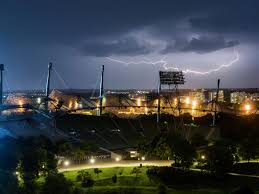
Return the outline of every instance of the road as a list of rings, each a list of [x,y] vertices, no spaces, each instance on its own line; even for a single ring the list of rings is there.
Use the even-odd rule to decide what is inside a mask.
[[[96,168],[103,168],[122,167],[135,167],[140,166],[141,163],[144,166],[172,166],[170,165],[174,162],[171,160],[155,160],[147,161],[129,160],[123,160],[118,162],[114,161],[104,162],[100,162],[92,164],[88,163],[77,165],[70,165],[66,167],[63,166],[58,169],[59,173],[60,172],[70,171],[87,169]]]

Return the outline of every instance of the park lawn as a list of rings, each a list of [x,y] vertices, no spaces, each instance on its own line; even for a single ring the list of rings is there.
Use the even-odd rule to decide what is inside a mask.
[[[91,175],[95,182],[93,187],[84,189],[87,193],[104,194],[118,193],[121,191],[134,191],[130,193],[134,193],[149,194],[158,193],[158,187],[159,183],[150,180],[146,174],[146,170],[151,167],[140,167],[140,173],[136,178],[136,174],[132,174],[132,169],[135,167],[115,167],[113,168],[99,168],[102,172],[98,175],[94,173],[94,169],[84,169]],[[182,188],[177,189],[168,188],[167,191],[168,194],[228,194],[229,189],[225,188],[220,190],[216,187],[211,187],[207,188],[205,187],[190,189]],[[63,172],[64,176],[68,179],[72,181],[76,187],[81,187],[81,183],[76,181],[76,176],[77,178],[78,171],[66,171],[68,172]],[[253,180],[249,178],[233,177],[235,179],[231,180],[240,183],[245,182],[250,183],[257,184],[257,180]],[[117,183],[113,183],[111,177],[117,174]],[[43,183],[44,179],[42,176],[39,180],[39,183]],[[259,194],[258,190],[255,194]]]
[[[114,192],[115,193],[119,191],[131,191],[137,194],[139,193],[144,194],[151,194],[158,193],[158,188],[153,186],[136,186],[132,187],[126,186],[94,186],[94,187],[90,189],[86,189],[89,194],[101,194],[109,193],[109,194]],[[169,194],[228,194],[226,193],[218,190],[208,189],[190,190],[176,190],[168,188],[166,193]]]
[[[112,168],[105,168],[99,169],[103,171],[98,175],[94,173],[94,169],[86,169],[85,171],[89,172],[89,173],[95,181],[95,185],[108,185],[113,184],[111,178],[112,176],[117,175],[118,179],[116,184],[119,185],[123,186],[123,185],[127,186],[130,184],[138,185],[143,186],[150,185],[154,185],[154,183],[150,181],[146,174],[148,167],[141,167],[140,169],[140,173],[136,178],[136,174],[131,173],[134,167],[116,167]],[[66,178],[74,182],[76,182],[77,172],[79,171],[68,171],[70,172],[65,172],[63,173]]]
[[[98,176],[94,173],[94,169],[86,169],[85,171],[89,172],[95,181],[94,187],[85,190],[89,193],[97,194],[100,193],[116,193],[116,191],[129,190],[133,191],[137,193],[146,194],[153,194],[158,192],[158,187],[159,183],[157,183],[150,181],[146,174],[148,167],[141,167],[141,173],[136,178],[136,175],[131,173],[134,167],[117,167],[113,168],[101,168],[102,172]],[[184,190],[176,190],[168,188],[167,193],[170,194],[226,194],[220,190],[210,189],[206,189]],[[77,187],[81,187],[80,183],[76,181],[77,171],[71,171],[63,173],[66,178],[74,182]],[[117,183],[112,182],[111,178],[115,173],[118,178]]]

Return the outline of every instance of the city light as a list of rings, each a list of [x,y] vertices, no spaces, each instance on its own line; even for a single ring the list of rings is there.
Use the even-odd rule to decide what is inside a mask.
[[[190,104],[190,98],[188,97],[186,97],[185,102],[186,104]]]
[[[69,166],[70,165],[70,161],[69,160],[65,160],[64,162],[64,166]]]
[[[40,104],[41,102],[41,98],[39,96],[37,99],[37,103]]]
[[[195,109],[197,105],[197,101],[195,100],[193,100],[192,103],[192,109]]]
[[[92,158],[89,160],[91,164],[94,164],[95,163],[95,159],[93,158]]]
[[[23,106],[23,104],[22,100],[19,100],[18,102],[19,106]]]
[[[244,107],[247,112],[251,111],[251,105],[249,104],[245,104],[245,106]]]
[[[137,100],[137,106],[141,106],[141,99],[139,97]]]

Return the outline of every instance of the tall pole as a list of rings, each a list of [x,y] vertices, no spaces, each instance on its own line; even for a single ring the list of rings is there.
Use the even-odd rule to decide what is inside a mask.
[[[46,85],[45,92],[46,101],[45,106],[46,106],[46,110],[48,110],[48,100],[50,92],[50,80],[52,67],[52,63],[49,63],[48,66],[48,72]]]
[[[217,80],[217,85],[216,98],[214,104],[214,109],[213,120],[213,124],[211,125],[215,126],[216,124],[216,119],[217,109],[216,111],[217,107],[216,107],[218,103],[219,91],[220,83],[220,79]]]
[[[98,116],[101,116],[102,114],[102,109],[103,95],[103,84],[104,70],[104,65],[102,65],[101,78],[100,82],[99,95],[99,107]]]
[[[4,104],[3,103],[3,78],[4,64],[0,64],[0,77],[1,75],[0,82],[0,105]]]
[[[159,79],[158,88],[157,93],[158,91],[158,95],[157,108],[157,123],[161,122],[160,121],[160,96],[161,88],[160,77]]]

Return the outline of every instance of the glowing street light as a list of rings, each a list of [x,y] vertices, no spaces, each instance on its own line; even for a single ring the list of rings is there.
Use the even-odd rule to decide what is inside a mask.
[[[94,164],[95,163],[95,159],[93,158],[92,158],[89,160],[91,164]]]
[[[205,158],[205,155],[201,155],[201,159],[204,160],[205,160],[206,156]]]
[[[144,155],[143,157],[142,155],[141,160],[144,161],[145,159]]]
[[[117,163],[118,162],[121,160],[120,157],[116,157],[115,159]]]
[[[69,166],[70,165],[70,161],[69,160],[65,160],[64,162],[64,166]]]

